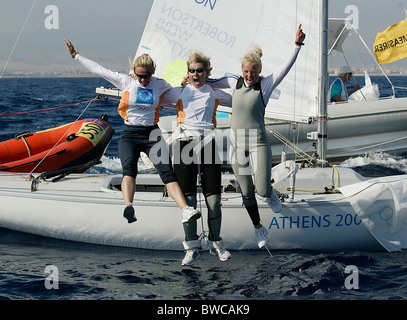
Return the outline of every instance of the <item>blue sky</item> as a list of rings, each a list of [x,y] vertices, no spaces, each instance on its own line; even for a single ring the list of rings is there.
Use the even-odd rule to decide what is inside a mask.
[[[73,42],[77,50],[91,58],[109,67],[123,70],[127,68],[128,62],[134,55],[152,4],[153,0],[46,0],[36,0],[34,8],[11,58],[7,69],[22,68],[26,70],[51,69],[71,69],[74,65],[67,54],[63,39],[67,38]],[[376,34],[389,26],[406,18],[407,0],[329,0],[331,17],[348,17],[345,8],[349,5],[357,6],[359,13],[359,31],[371,48]],[[5,62],[9,56],[34,0],[0,0],[0,64],[0,71],[3,69]],[[43,23],[49,15],[43,12],[48,5],[53,5],[58,8],[59,18],[59,29],[47,29]],[[354,63],[359,63],[358,59],[363,60],[363,55],[351,53],[355,58]],[[394,63],[398,66],[407,67],[407,59]],[[352,51],[354,46],[352,40],[348,48]]]

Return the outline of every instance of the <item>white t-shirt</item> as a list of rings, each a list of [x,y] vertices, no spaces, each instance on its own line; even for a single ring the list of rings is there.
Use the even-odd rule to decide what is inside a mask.
[[[177,121],[182,123],[187,127],[197,130],[204,130],[213,129],[216,125],[216,112],[218,105],[231,106],[232,97],[224,91],[213,89],[208,85],[206,84],[199,88],[196,88],[189,83],[185,88],[180,87],[174,88],[166,94],[163,100],[166,103],[177,103]]]

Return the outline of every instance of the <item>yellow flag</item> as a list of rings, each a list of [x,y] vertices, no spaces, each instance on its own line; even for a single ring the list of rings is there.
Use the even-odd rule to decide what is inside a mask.
[[[389,27],[381,33],[377,34],[374,45],[374,51],[377,60],[379,64],[385,64],[399,60],[403,58],[407,57],[407,20],[404,20],[394,25]]]

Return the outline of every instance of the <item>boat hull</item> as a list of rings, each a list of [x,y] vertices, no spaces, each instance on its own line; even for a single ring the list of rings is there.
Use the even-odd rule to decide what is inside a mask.
[[[138,221],[129,225],[122,215],[123,199],[120,191],[111,189],[111,185],[116,185],[110,177],[90,175],[82,175],[65,178],[57,183],[40,184],[38,191],[30,192],[30,182],[19,177],[2,175],[0,179],[0,201],[2,205],[0,212],[0,227],[52,238],[96,244],[162,250],[183,250],[182,243],[184,239],[180,210],[171,198],[165,197],[163,186],[158,177],[154,175],[140,175],[139,185],[146,186],[142,180],[148,181],[149,192],[137,192],[134,203]],[[269,249],[301,249],[323,251],[361,251],[384,250],[360,221],[352,207],[341,194],[336,194],[308,197],[305,193],[296,200],[284,202],[282,212],[275,214],[262,199],[258,199],[262,223],[269,231]],[[257,248],[253,227],[244,207],[239,192],[223,192],[222,197],[222,236],[226,248],[232,250],[253,249]],[[207,231],[207,211],[202,196],[197,203],[203,214],[203,220],[198,220],[198,232]],[[224,175],[224,186],[229,185],[230,177]]]

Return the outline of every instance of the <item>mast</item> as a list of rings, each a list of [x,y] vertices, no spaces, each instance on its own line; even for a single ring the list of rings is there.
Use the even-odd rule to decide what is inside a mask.
[[[328,69],[328,0],[320,0],[320,35],[319,39],[320,43],[319,68],[320,72],[319,79],[319,85],[318,118],[318,147],[317,151],[319,156],[318,165],[323,167],[328,164],[326,160],[327,144],[327,103]]]

